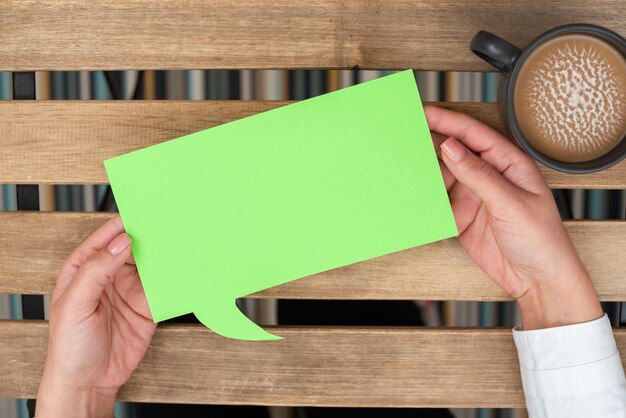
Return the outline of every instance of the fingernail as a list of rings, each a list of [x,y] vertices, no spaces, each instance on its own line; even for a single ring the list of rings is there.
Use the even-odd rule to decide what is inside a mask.
[[[131,239],[126,233],[122,233],[117,237],[108,245],[107,250],[111,255],[116,255],[120,253],[126,249],[131,243]]]
[[[462,160],[465,155],[467,151],[466,147],[453,137],[451,137],[442,143],[441,148],[442,150],[451,161],[456,163]]]

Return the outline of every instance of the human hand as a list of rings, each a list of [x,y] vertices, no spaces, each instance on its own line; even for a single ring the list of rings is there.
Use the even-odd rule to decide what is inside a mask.
[[[432,106],[425,106],[425,112],[439,158],[443,161],[440,165],[459,232],[459,242],[474,262],[493,280],[519,303],[524,330],[536,329],[589,321],[601,317],[603,313],[592,282],[563,226],[551,192],[533,160],[515,145],[497,132],[467,115]]]
[[[144,355],[157,326],[152,321],[146,298],[131,253],[131,242],[118,215],[99,228],[68,257],[60,271],[50,305],[48,351],[42,380],[40,384],[37,398],[37,416],[46,418],[63,417],[113,417],[114,400],[119,389],[129,378]]]

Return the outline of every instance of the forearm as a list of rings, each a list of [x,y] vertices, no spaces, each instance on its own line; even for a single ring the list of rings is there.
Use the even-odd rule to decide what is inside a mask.
[[[63,384],[55,384],[43,378],[38,391],[35,417],[41,418],[114,418],[115,393],[100,393],[96,391],[80,390],[74,389]]]
[[[592,281],[582,264],[576,263],[569,267],[561,270],[561,278],[549,280],[537,280],[535,286],[527,291],[518,301],[522,318],[522,330],[532,330],[581,323],[591,321],[601,317],[603,313],[599,300]]]

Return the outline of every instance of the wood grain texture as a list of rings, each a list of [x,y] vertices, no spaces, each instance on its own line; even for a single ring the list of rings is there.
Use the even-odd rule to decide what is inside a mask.
[[[80,184],[103,183],[108,182],[102,161],[108,158],[275,108],[290,103],[285,101],[234,101],[65,101],[0,102],[0,183]],[[580,187],[609,189],[626,187],[626,160],[605,171],[583,175],[564,174],[540,165],[541,170],[549,185],[555,188],[576,188]],[[508,136],[494,103],[437,103],[435,104],[471,115]]]
[[[455,238],[354,264],[284,284],[251,296],[257,298],[319,299],[391,299],[407,300],[416,299],[449,300],[510,300],[508,296],[501,290],[468,258]],[[0,237],[0,293],[46,294],[52,292],[57,273],[63,261],[72,250],[90,234],[113,215],[108,213],[26,212],[0,212],[0,223],[2,230]],[[564,223],[595,283],[601,300],[626,300],[626,282],[623,277],[626,266],[624,251],[626,247],[626,221],[575,221]]]
[[[616,12],[623,9],[622,0],[567,0],[551,2],[548,8],[543,0],[503,0],[486,4],[483,0],[453,0],[441,3],[424,0],[325,0],[313,2],[306,0],[280,0],[269,3],[259,0],[215,0],[211,1],[141,0],[87,2],[76,0],[1,1],[0,6],[0,71],[73,70],[256,68],[342,68],[456,70],[485,70],[493,69],[469,51],[469,41],[479,29],[488,29],[522,48],[543,32],[558,25],[582,22],[599,24],[626,35],[626,14]]]
[[[379,407],[524,407],[524,402],[516,353],[510,329],[347,328],[269,327],[273,333],[283,336],[284,340],[258,343],[225,339],[200,326],[188,325],[167,325],[159,328],[143,361],[120,393],[120,400],[144,402],[326,406]],[[0,321],[0,398],[33,398],[42,372],[47,341],[47,324],[42,321]],[[616,329],[614,333],[624,362],[626,358],[626,329]]]

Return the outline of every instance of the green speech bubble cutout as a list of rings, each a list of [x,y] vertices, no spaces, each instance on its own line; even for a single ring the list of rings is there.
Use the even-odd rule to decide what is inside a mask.
[[[133,240],[133,253],[155,323],[191,312],[206,326],[222,336],[246,340],[278,339],[251,321],[236,307],[236,299],[268,288],[320,272],[457,235],[457,231],[412,71],[408,70],[249,117],[106,160],[105,165],[125,228]]]

